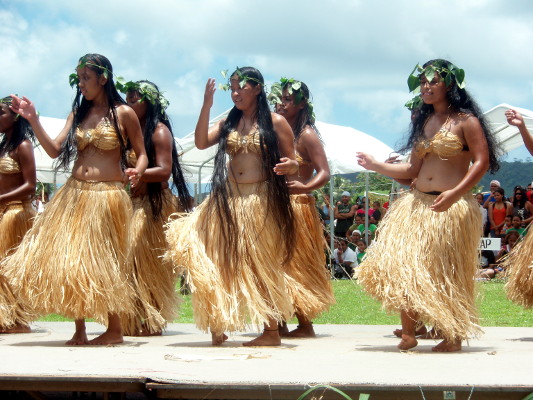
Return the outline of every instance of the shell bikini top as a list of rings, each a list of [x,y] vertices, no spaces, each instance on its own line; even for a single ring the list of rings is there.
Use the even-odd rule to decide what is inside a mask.
[[[260,138],[258,130],[254,130],[244,136],[241,135],[235,130],[228,134],[226,148],[226,152],[232,157],[241,152],[247,153],[252,152],[257,154],[261,154]]]
[[[78,126],[76,132],[77,144],[78,150],[84,150],[89,144],[101,150],[112,150],[118,148],[120,144],[117,133],[114,126],[110,122],[108,118],[103,118],[94,129],[81,130]]]
[[[0,158],[0,174],[11,174],[20,173],[21,171],[20,164],[15,160],[7,154],[1,157]]]
[[[450,131],[446,126],[450,119],[449,115],[440,129],[432,138],[418,141],[414,147],[414,152],[419,158],[423,158],[430,153],[434,153],[442,159],[445,160],[450,157],[456,156],[463,151],[468,151],[469,149],[467,145],[463,145],[458,136]]]
[[[307,160],[304,160],[301,155],[297,152],[296,153],[296,161],[298,162],[299,166],[307,166],[312,165],[312,162]]]

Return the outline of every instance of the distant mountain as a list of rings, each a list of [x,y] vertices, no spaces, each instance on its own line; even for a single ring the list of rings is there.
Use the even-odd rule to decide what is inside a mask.
[[[481,180],[479,184],[484,192],[488,191],[490,186],[490,181],[494,179],[498,180],[504,189],[507,196],[510,196],[515,186],[519,185],[525,187],[529,183],[533,182],[533,163],[529,157],[524,161],[520,160],[516,160],[512,162],[501,162],[501,168],[494,174],[486,174]]]

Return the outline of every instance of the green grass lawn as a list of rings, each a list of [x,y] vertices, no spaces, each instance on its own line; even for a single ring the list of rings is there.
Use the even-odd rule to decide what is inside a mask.
[[[369,297],[355,281],[342,280],[333,282],[334,289],[337,302],[330,310],[319,317],[314,322],[318,324],[354,324],[383,325],[400,324],[399,315],[389,315],[382,311],[380,304]],[[482,326],[502,326],[529,327],[533,326],[533,310],[526,310],[514,304],[507,299],[504,290],[504,281],[480,282],[480,291],[479,306]],[[179,318],[174,322],[183,323],[193,323],[191,301],[190,296],[184,296]],[[55,315],[51,315],[41,319],[45,321],[67,321],[69,320]]]

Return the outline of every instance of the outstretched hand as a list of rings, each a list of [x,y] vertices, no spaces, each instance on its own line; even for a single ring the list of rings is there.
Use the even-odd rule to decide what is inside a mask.
[[[10,108],[14,113],[18,114],[24,118],[30,120],[37,117],[37,113],[34,105],[28,98],[24,96],[21,98],[15,95],[9,95],[12,99],[12,103]]]
[[[373,156],[369,154],[361,152],[356,152],[356,156],[358,164],[364,168],[368,170],[374,170],[376,161]]]
[[[524,120],[521,114],[516,111],[517,110],[510,109],[505,112],[505,115],[508,123],[511,125],[519,127],[523,125],[524,125]]]

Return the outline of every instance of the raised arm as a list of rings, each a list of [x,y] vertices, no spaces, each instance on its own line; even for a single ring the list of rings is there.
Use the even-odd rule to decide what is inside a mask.
[[[518,127],[520,133],[523,139],[525,145],[529,152],[533,155],[533,135],[529,132],[525,123],[522,115],[515,110],[510,109],[505,112],[505,115],[509,124]]]
[[[70,112],[64,127],[56,138],[52,139],[42,126],[33,103],[26,97],[20,98],[12,94],[11,96],[13,100],[10,108],[14,112],[20,115],[24,118],[28,120],[38,140],[48,155],[52,158],[57,158],[61,152],[62,144],[66,139],[73,122],[73,114]]]
[[[219,138],[220,130],[224,121],[220,121],[209,128],[210,110],[213,104],[213,99],[216,89],[215,84],[215,80],[210,78],[206,84],[204,96],[204,100],[199,117],[195,130],[195,144],[198,149],[203,150],[217,144]]]

